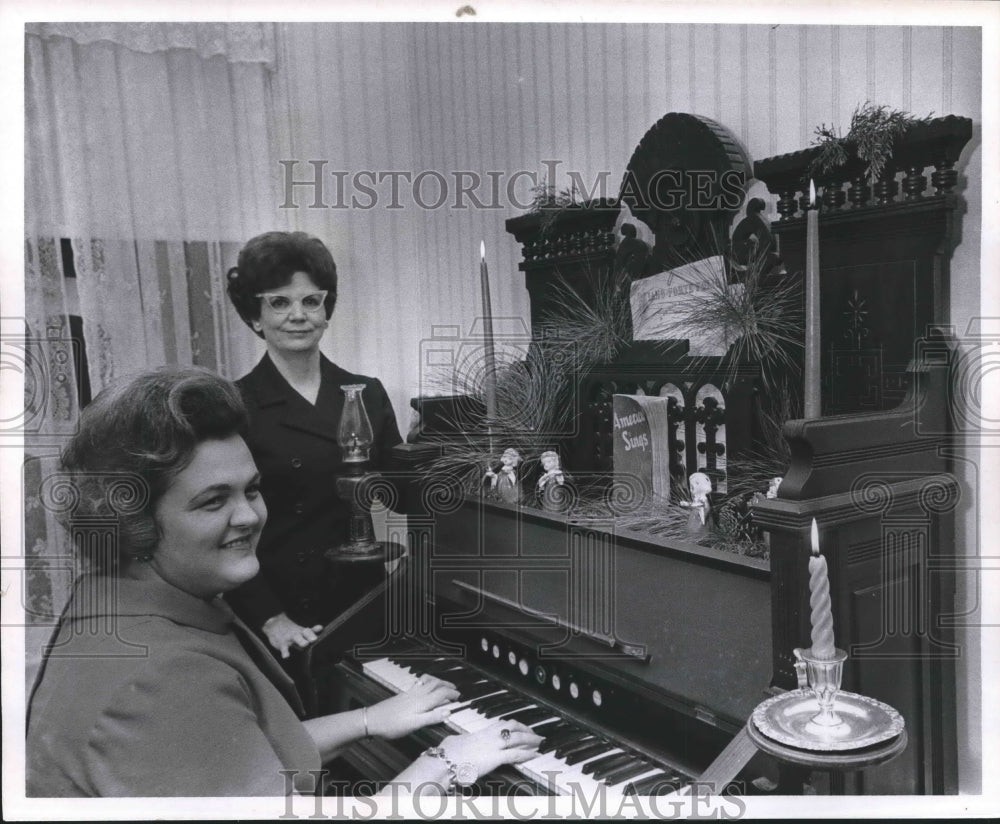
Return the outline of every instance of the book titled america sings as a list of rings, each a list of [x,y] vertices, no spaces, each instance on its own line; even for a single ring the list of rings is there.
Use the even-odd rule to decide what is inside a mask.
[[[626,483],[633,483],[629,476],[641,485],[644,499],[648,501],[652,497],[666,499],[670,498],[669,433],[668,409],[670,398],[657,396],[614,394],[613,399],[613,456],[615,477]]]

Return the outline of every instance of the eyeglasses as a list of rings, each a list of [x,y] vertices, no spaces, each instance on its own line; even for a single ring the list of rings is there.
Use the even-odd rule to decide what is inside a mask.
[[[263,299],[271,310],[278,314],[285,315],[290,314],[297,303],[303,312],[311,314],[323,311],[328,290],[322,290],[307,294],[299,298],[293,298],[286,295],[270,293],[255,294],[256,298]]]

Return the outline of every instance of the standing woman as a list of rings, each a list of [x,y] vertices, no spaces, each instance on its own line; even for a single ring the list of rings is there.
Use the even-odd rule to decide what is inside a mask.
[[[319,347],[337,299],[337,271],[332,255],[321,241],[303,232],[270,232],[252,238],[240,252],[237,266],[228,272],[228,295],[241,318],[267,344],[267,352],[255,368],[237,382],[251,417],[247,443],[262,474],[262,493],[270,515],[259,546],[260,574],[227,596],[237,614],[255,629],[264,633],[273,648],[287,659],[290,648],[304,648],[317,638],[315,633],[385,574],[380,564],[372,571],[335,573],[324,559],[324,551],[347,538],[349,509],[336,495],[334,480],[343,463],[336,435],[344,401],[343,384],[365,384],[361,397],[373,429],[372,468],[380,468],[392,447],[402,442],[391,404],[380,380],[347,372],[321,354]]]

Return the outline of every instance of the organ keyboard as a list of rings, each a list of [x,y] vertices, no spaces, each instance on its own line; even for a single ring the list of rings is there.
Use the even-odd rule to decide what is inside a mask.
[[[677,791],[694,777],[656,762],[610,737],[594,731],[567,717],[566,713],[545,705],[458,661],[445,657],[410,659],[404,655],[373,660],[362,665],[365,675],[395,693],[407,691],[423,673],[454,683],[461,696],[451,705],[452,713],[445,724],[454,733],[476,732],[500,720],[516,719],[529,726],[544,739],[535,758],[514,767],[516,771],[553,794],[568,795],[576,793],[592,799],[597,793],[646,795]]]

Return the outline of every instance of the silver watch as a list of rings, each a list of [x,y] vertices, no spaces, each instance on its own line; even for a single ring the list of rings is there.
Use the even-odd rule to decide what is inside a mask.
[[[450,780],[449,792],[453,790],[455,785],[466,787],[475,783],[479,776],[477,767],[469,762],[456,763],[449,759],[443,747],[430,747],[423,754],[427,756],[439,758],[444,761],[448,769]]]

